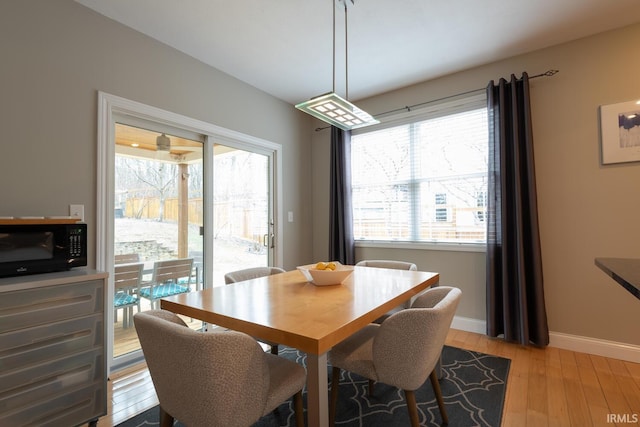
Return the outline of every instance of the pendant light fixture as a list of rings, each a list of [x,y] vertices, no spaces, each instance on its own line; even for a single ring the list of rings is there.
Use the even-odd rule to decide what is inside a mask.
[[[307,101],[296,105],[296,108],[328,123],[344,130],[349,130],[371,125],[380,122],[369,114],[348,101],[348,50],[347,1],[353,5],[355,0],[331,0],[333,7],[333,88],[332,92],[317,96]],[[336,73],[335,66],[336,51],[335,47],[336,43],[335,7],[334,1],[344,5],[345,19],[345,98],[338,95],[335,89]]]

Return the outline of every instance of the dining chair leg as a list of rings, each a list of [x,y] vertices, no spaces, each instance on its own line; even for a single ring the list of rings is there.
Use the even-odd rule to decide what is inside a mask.
[[[333,367],[332,373],[331,388],[331,399],[329,411],[329,422],[331,426],[335,426],[335,420],[337,405],[339,388],[340,372],[341,372],[340,368]]]
[[[368,381],[368,391],[369,397],[373,396],[375,384],[375,381],[370,379]]]
[[[278,345],[271,345],[271,349],[270,350],[271,354],[276,355],[278,355]]]
[[[159,409],[160,413],[160,417],[159,423],[160,427],[172,427],[174,423],[174,417],[169,414],[160,406]]]
[[[407,407],[409,414],[411,425],[413,427],[419,427],[419,417],[417,409],[417,405],[414,391],[410,390],[404,390],[405,396],[407,403]]]
[[[302,391],[298,391],[294,396],[294,408],[296,419],[296,427],[305,427],[304,418],[304,413],[303,404]]]
[[[441,391],[440,385],[439,384],[436,370],[434,369],[430,375],[431,383],[434,391],[444,424],[448,424],[448,417],[444,403],[443,397]]]

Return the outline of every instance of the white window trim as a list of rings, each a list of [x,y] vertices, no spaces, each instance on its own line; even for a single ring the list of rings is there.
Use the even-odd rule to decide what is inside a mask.
[[[448,115],[454,113],[460,112],[460,107],[464,106],[469,110],[477,108],[486,107],[486,93],[482,92],[474,95],[468,95],[457,99],[430,103],[420,107],[381,117],[377,116],[381,123],[378,124],[352,130],[352,135],[358,135],[422,120],[425,119]]]
[[[377,118],[381,120],[379,124],[352,130],[352,135],[362,134],[397,126],[429,118],[460,112],[460,106],[470,109],[486,107],[486,93],[479,90],[477,94],[465,95],[457,98],[425,104],[421,107]],[[426,242],[373,240],[359,239],[355,241],[355,247],[366,248],[409,249],[415,250],[469,252],[486,252],[486,243],[476,243],[466,242],[462,243],[448,242]]]
[[[355,240],[355,247],[362,248],[374,248],[397,249],[405,249],[431,251],[469,252],[486,252],[486,243],[467,243],[437,242],[419,242],[403,241]]]

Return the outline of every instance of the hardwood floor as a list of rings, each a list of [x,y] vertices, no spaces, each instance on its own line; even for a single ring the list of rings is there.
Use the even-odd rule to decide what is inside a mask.
[[[540,349],[510,344],[478,334],[451,329],[446,342],[449,345],[512,359],[507,386],[502,425],[522,427],[527,426],[625,426],[640,425],[640,364],[553,348]],[[99,427],[113,426],[157,404],[153,385],[143,364],[116,374],[109,383],[108,415],[99,420]]]

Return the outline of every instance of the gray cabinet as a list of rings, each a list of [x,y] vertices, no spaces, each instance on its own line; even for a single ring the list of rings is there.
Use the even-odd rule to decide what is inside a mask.
[[[107,400],[105,291],[107,274],[91,270],[74,270],[66,272],[0,279],[0,426],[75,426],[95,421],[106,413]]]

